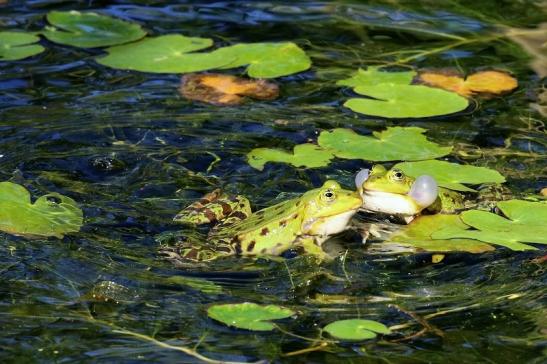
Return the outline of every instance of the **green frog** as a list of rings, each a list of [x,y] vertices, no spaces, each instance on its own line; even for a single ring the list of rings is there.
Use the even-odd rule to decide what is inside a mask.
[[[363,210],[378,212],[399,216],[407,223],[424,210],[430,213],[453,213],[465,207],[463,196],[456,192],[438,186],[434,178],[427,175],[423,175],[416,178],[407,175],[399,169],[395,168],[388,170],[381,165],[374,165],[371,170],[365,169],[360,171],[355,178],[357,189],[363,199]]]
[[[329,258],[320,246],[330,236],[343,231],[351,218],[362,206],[362,199],[357,192],[344,189],[335,181],[328,180],[321,187],[308,191],[299,197],[288,200],[252,213],[248,199],[242,196],[229,197],[219,190],[215,190],[184,209],[175,216],[174,221],[181,223],[195,225],[210,223],[216,223],[208,233],[208,245],[179,242],[173,247],[161,250],[171,260],[209,261],[222,256],[237,255],[251,256],[264,255],[278,255],[291,248],[303,248],[305,252],[317,256],[321,261]]]

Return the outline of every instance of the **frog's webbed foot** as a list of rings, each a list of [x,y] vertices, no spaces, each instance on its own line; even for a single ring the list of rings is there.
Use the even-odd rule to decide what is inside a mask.
[[[174,217],[174,221],[180,223],[194,225],[213,223],[233,217],[238,220],[245,218],[251,214],[250,202],[243,196],[234,196],[230,197],[223,193],[220,189],[216,189],[193,203],[182,210]]]
[[[197,245],[193,245],[187,242],[177,243],[177,244],[168,246],[166,245],[160,246],[159,250],[159,254],[176,265],[184,265],[184,263],[195,262],[209,262],[223,256],[231,255],[231,252],[222,250],[212,249],[206,246]]]

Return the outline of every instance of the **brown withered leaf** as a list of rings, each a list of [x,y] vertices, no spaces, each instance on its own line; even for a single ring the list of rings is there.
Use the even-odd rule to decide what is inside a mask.
[[[452,91],[467,97],[477,94],[486,94],[497,95],[514,90],[518,85],[517,80],[509,74],[505,72],[497,70],[487,70],[478,72],[470,75],[465,79],[461,76],[443,72],[428,71],[419,73],[418,81],[427,85]]]
[[[271,100],[277,98],[279,94],[279,89],[276,84],[263,80],[254,80],[242,78],[230,75],[206,73],[208,74],[188,74],[183,76],[179,90],[182,96],[188,99],[200,101],[216,105],[223,106],[237,105],[243,103],[246,97],[263,100]]]

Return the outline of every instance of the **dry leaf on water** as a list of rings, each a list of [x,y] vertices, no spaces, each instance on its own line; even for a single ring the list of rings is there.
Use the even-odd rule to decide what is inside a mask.
[[[475,94],[492,94],[496,95],[512,91],[518,86],[517,80],[506,72],[494,70],[476,72],[465,79],[457,75],[439,72],[423,72],[419,74],[418,80],[422,83],[435,87],[444,89],[455,92],[463,96],[468,97]]]
[[[187,99],[200,101],[216,105],[236,105],[240,104],[245,100],[244,96],[262,100],[271,100],[277,98],[279,94],[279,89],[276,84],[263,80],[251,80],[230,75],[216,74],[190,74],[183,76],[179,92]]]

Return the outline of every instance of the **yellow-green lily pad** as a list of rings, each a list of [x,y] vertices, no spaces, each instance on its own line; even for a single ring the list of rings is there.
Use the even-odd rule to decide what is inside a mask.
[[[371,161],[390,161],[403,160],[408,161],[421,160],[441,157],[450,153],[453,147],[442,147],[435,143],[430,141],[423,135],[427,130],[417,127],[391,127],[386,130],[381,132],[374,132],[372,136],[366,136],[360,135],[349,129],[344,129],[340,128],[322,132],[318,139],[318,144],[324,148],[332,150],[334,155],[341,158],[352,159],[361,159]]]
[[[260,305],[253,303],[246,302],[237,304],[222,304],[210,306],[207,311],[208,316],[229,326],[244,329],[258,331],[269,331],[275,328],[274,324],[268,321],[273,320],[287,318],[296,314],[294,311],[277,305]]]
[[[466,227],[454,226],[447,227],[432,234],[433,239],[444,239],[465,238],[474,239],[503,246],[516,251],[535,250],[536,248],[525,243],[547,244],[547,203],[518,200],[500,201],[497,205],[505,217],[490,212],[475,210],[464,211],[460,216]]]
[[[389,334],[391,333],[390,329],[383,324],[373,320],[355,319],[348,319],[332,322],[322,329],[332,336],[340,340],[357,341],[375,338],[379,332],[379,334]]]
[[[391,83],[381,83],[376,85],[362,86],[357,86],[353,91],[370,98],[352,98],[346,101],[343,105],[354,111],[363,114],[374,116],[389,118],[418,118],[438,116],[452,114],[466,109],[469,103],[467,99],[455,93],[430,87],[418,85],[406,85]]]
[[[171,34],[162,36],[146,38],[140,41],[124,45],[112,47],[106,49],[108,55],[98,58],[97,62],[106,66],[119,69],[126,69],[144,72],[161,73],[181,73],[196,72],[221,67],[229,63],[234,60],[233,58],[221,59],[214,57],[210,57],[209,53],[187,53],[210,47],[213,43],[212,39],[204,38],[188,37],[178,34]]]
[[[33,56],[42,52],[46,49],[40,45],[36,44],[40,39],[38,36],[32,34],[21,32],[11,32],[7,31],[5,32],[0,32],[0,61],[9,61],[18,60]]]
[[[291,42],[285,42],[281,43],[261,43],[239,44],[218,49],[211,53],[211,57],[217,57],[221,59],[236,59],[222,68],[234,68],[248,65],[247,72],[250,77],[257,78],[273,78],[288,75],[307,70],[311,65],[311,61],[304,51],[295,44]]]
[[[328,165],[334,157],[332,151],[324,149],[316,145],[307,143],[294,146],[293,153],[282,150],[266,148],[255,148],[248,153],[247,158],[249,165],[259,170],[263,170],[264,166],[267,162],[277,162],[288,163],[296,167],[302,167],[315,168]]]
[[[502,183],[506,180],[498,171],[484,167],[457,164],[444,161],[431,160],[426,161],[408,162],[398,163],[395,167],[400,169],[407,174],[413,177],[417,177],[421,175],[429,175],[436,179],[439,186],[454,190],[460,191],[475,192],[475,190],[462,184],[468,184],[475,185],[485,183]]]
[[[435,252],[447,252],[460,251],[472,253],[481,253],[494,250],[493,246],[478,240],[462,238],[460,239],[433,239],[431,234],[449,227],[456,227],[460,229],[466,229],[467,225],[463,223],[458,215],[449,215],[435,214],[437,215],[420,216],[413,220],[411,223],[395,233],[388,239],[390,243],[394,242],[401,245],[413,247],[421,250]]]
[[[376,85],[382,83],[387,83],[409,85],[417,74],[417,72],[413,71],[394,72],[382,71],[380,67],[368,67],[366,70],[360,69],[350,78],[337,81],[336,85],[343,86],[347,86],[352,87]]]
[[[61,238],[67,233],[78,232],[83,222],[83,214],[81,210],[73,199],[56,193],[51,193],[40,197],[33,203],[31,203],[30,193],[22,186],[9,182],[0,182],[0,230],[11,234],[25,236],[38,236],[47,237],[51,236]]]
[[[52,11],[47,14],[47,20],[52,26],[48,27],[41,33],[48,39],[56,43],[84,48],[90,48],[116,45],[135,41],[144,37],[147,33],[137,24],[90,12],[80,12],[72,10],[73,11]]]

